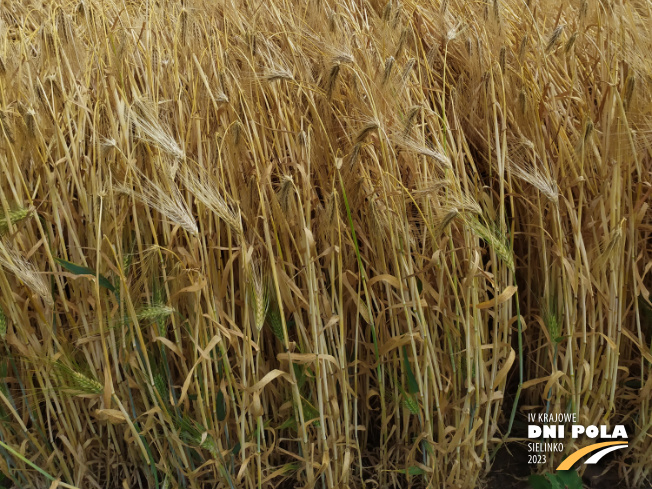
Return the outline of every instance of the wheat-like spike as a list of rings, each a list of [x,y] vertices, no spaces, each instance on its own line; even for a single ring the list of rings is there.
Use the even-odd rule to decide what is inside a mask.
[[[129,188],[124,185],[118,186],[118,191],[130,195],[160,212],[162,216],[179,225],[192,234],[198,234],[198,228],[195,220],[192,214],[188,208],[179,190],[175,184],[171,181],[168,192],[141,174],[140,176],[142,188],[142,193]]]
[[[155,114],[143,101],[137,101],[133,106],[131,112],[131,121],[137,129],[141,139],[155,146],[176,159],[181,160],[185,158],[185,153],[171,135],[165,130]]]
[[[200,432],[195,421],[191,419],[186,416],[175,418],[175,424],[180,433],[181,438],[187,441],[191,442],[198,445],[201,439]]]
[[[414,121],[423,108],[421,105],[414,105],[408,109],[405,127],[403,132],[403,136],[406,137],[410,132],[414,123]]]
[[[382,17],[383,21],[387,22],[389,19],[391,15],[392,9],[393,9],[392,0],[389,0],[385,6],[384,11],[383,9]]]
[[[252,309],[256,330],[260,331],[264,324],[269,304],[269,292],[265,282],[263,276],[260,266],[257,262],[251,261],[249,267],[249,291],[250,305]]]
[[[336,13],[333,9],[329,7],[327,10],[328,14],[327,15],[329,31],[332,32],[330,33],[335,32],[337,23],[336,22]]]
[[[29,138],[34,138],[36,135],[36,121],[35,119],[36,113],[33,107],[29,107],[24,110],[22,114]]]
[[[348,160],[347,166],[349,170],[352,168],[359,159],[360,155],[361,147],[362,143],[359,142],[354,145]]]
[[[356,143],[362,142],[366,137],[367,135],[376,130],[380,127],[380,122],[373,120],[363,126],[363,127],[358,134],[355,139]]]
[[[477,201],[471,196],[467,194],[463,193],[455,193],[449,196],[451,204],[459,209],[460,212],[471,215],[478,216],[482,214],[482,209]]]
[[[69,43],[71,39],[70,27],[66,16],[62,8],[58,8],[56,14],[55,19],[55,23],[58,35],[64,45]]]
[[[419,184],[417,189],[412,192],[412,197],[416,199],[424,198],[430,195],[436,194],[439,190],[450,184],[449,180],[441,179],[433,179],[429,180],[425,180]]]
[[[293,80],[294,76],[290,70],[286,68],[273,68],[275,69],[270,69],[266,71],[263,77],[266,81],[271,82],[281,80]]]
[[[585,142],[589,140],[593,132],[594,126],[592,121],[587,119],[586,123],[585,128],[583,141]]]
[[[581,0],[580,8],[578,14],[578,15],[580,22],[584,20],[586,18],[588,11],[588,0]]]
[[[290,207],[292,194],[294,187],[294,183],[293,178],[289,175],[282,175],[280,180],[281,180],[277,196],[280,206],[284,213],[287,213]]]
[[[183,7],[179,15],[179,36],[181,44],[183,45],[187,44],[188,24],[188,18],[189,14],[187,8]]]
[[[332,96],[336,83],[338,75],[340,71],[340,63],[336,61],[331,68],[328,76],[326,92],[327,92],[327,98],[330,100]]]
[[[567,53],[572,49],[578,36],[578,32],[576,30],[571,36],[566,43],[564,50]]]
[[[395,59],[392,55],[386,60],[385,65],[385,67],[382,82],[384,86],[388,81],[391,75],[392,69],[394,65]]]
[[[255,319],[255,324],[258,331],[260,331],[262,328],[268,305],[268,296],[266,288],[263,285],[256,282],[255,287],[255,298],[256,302]]]
[[[553,32],[551,35],[546,47],[545,50],[547,52],[551,51],[555,46],[560,38],[563,31],[565,27],[564,25],[559,25]]]
[[[557,184],[548,171],[541,171],[536,167],[527,163],[517,163],[516,161],[512,161],[511,168],[515,176],[529,183],[539,190],[543,194],[552,202],[556,205],[558,203],[559,193]],[[529,146],[533,146],[531,142]]]
[[[527,103],[527,95],[524,88],[523,90],[523,88],[519,91],[518,106],[522,115],[525,115],[528,106]]]
[[[239,211],[234,209],[235,205],[230,205],[225,199],[219,191],[217,185],[213,183],[216,180],[206,172],[194,172],[188,169],[183,178],[185,185],[190,191],[200,202],[214,213],[228,225],[238,236],[242,235],[243,231],[241,219]]]
[[[636,78],[630,75],[626,80],[625,84],[625,88],[623,98],[623,104],[626,111],[630,108],[632,98],[635,90],[636,82]]]
[[[523,37],[520,44],[519,51],[519,62],[523,62],[525,55],[527,51],[527,47],[529,38],[529,35],[526,33]]]
[[[453,207],[442,213],[437,220],[437,231],[440,235],[449,225],[452,221],[460,215],[460,211],[455,207]]]
[[[53,300],[48,285],[41,274],[34,265],[21,257],[15,250],[8,248],[4,245],[0,244],[0,265],[15,275],[21,281],[43,299],[49,305],[53,305]]]
[[[83,392],[90,394],[99,394],[103,393],[104,388],[99,382],[84,375],[78,372],[73,372],[72,378],[74,387]]]
[[[386,215],[386,208],[375,198],[369,199],[369,226],[375,236],[380,237],[381,241],[386,239],[387,235],[386,231],[389,226],[389,221]]]
[[[559,193],[557,184],[551,177],[541,173],[533,166],[515,166],[513,168],[514,174],[518,177],[534,186],[552,202],[556,205],[558,202]]]
[[[623,242],[625,233],[626,218],[622,218],[620,222],[614,230],[610,234],[609,239],[604,241],[601,252],[597,246],[597,252],[594,254],[598,257],[595,262],[597,269],[601,270],[616,256],[617,256]]]
[[[355,62],[354,57],[350,53],[345,51],[341,51],[334,49],[332,57],[332,63],[337,65],[342,64],[351,64]]]
[[[410,34],[410,29],[407,27],[402,30],[398,45],[394,55],[394,58],[398,58],[401,54]]]
[[[449,157],[444,153],[423,145],[416,140],[403,134],[392,137],[393,141],[407,150],[417,153],[424,156],[430,157],[443,167],[450,169],[452,168],[452,163]]]
[[[14,144],[15,142],[14,133],[7,121],[5,113],[0,111],[0,128],[4,133],[6,137],[10,144]],[[0,59],[0,72],[2,67]]]
[[[414,58],[410,58],[406,64],[404,68],[403,72],[401,76],[401,85],[404,87],[407,82],[411,72],[416,64],[416,59]]]
[[[31,216],[34,211],[34,207],[22,207],[10,211],[5,215],[0,215],[0,235],[1,235],[7,232],[9,228],[9,223],[14,225],[27,218]]]
[[[581,137],[578,142],[575,150],[577,154],[580,154],[587,144],[589,144],[593,133],[594,127],[593,123],[589,118],[585,123],[584,130]]]

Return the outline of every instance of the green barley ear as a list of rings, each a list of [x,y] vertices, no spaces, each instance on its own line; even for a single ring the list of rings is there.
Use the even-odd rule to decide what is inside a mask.
[[[305,384],[307,379],[306,370],[304,366],[296,363],[294,363],[293,368],[297,382],[297,388],[301,391]]]
[[[133,256],[135,256],[131,253],[125,253],[123,257],[122,269],[125,277],[129,275],[129,270],[130,272],[131,265],[133,262]]]
[[[267,316],[267,322],[276,337],[282,342],[284,341],[284,333],[282,320],[279,308],[277,304],[273,303],[268,309]]]
[[[317,428],[321,427],[319,419],[320,417],[320,412],[308,401],[302,397],[301,399],[302,403],[302,407],[304,415],[304,421],[308,422],[315,420],[313,424]]]
[[[544,312],[544,318],[543,316],[544,323],[547,328],[553,343],[560,343],[563,338],[561,335],[561,326],[560,317],[557,308],[556,304],[556,300],[553,299],[547,306]]]
[[[67,388],[80,394],[97,395],[104,393],[104,388],[101,383],[83,374],[64,364],[59,361],[55,365],[56,372],[60,380]]]
[[[154,386],[161,400],[163,409],[168,410],[170,409],[170,394],[169,385],[166,374],[164,369],[159,366],[155,365],[153,369],[153,374]],[[155,403],[159,404],[158,399],[154,399]]]
[[[165,303],[164,293],[164,289],[155,277],[152,283],[152,303],[155,304],[160,305]]]
[[[163,304],[155,304],[153,305],[144,307],[138,311],[137,311],[136,315],[139,321],[152,322],[157,322],[161,320],[165,319],[170,316],[175,312],[174,308],[167,306]]]
[[[128,277],[131,270],[134,262],[134,257],[137,255],[135,250],[136,244],[135,233],[132,233],[132,242],[129,251],[123,254],[122,270],[125,277]]]
[[[496,255],[508,266],[510,270],[514,271],[514,266],[513,253],[509,242],[506,236],[502,236],[496,225],[489,225],[482,223],[476,216],[472,216],[466,219],[467,226],[480,238],[483,239],[488,246],[495,251]]]
[[[277,429],[280,431],[287,429],[289,429],[295,432],[297,431],[297,424],[295,416],[291,416],[283,422]]]
[[[163,400],[167,400],[168,396],[168,388],[166,380],[160,372],[157,372],[154,376],[154,384],[156,389]]]
[[[0,214],[0,235],[6,233],[9,229],[9,222],[12,226],[27,218],[31,216],[34,211],[34,207],[19,207],[21,208],[11,210],[5,215]]]
[[[0,306],[0,339],[4,339],[6,335],[7,329],[7,319],[5,314],[2,308]]]
[[[269,291],[264,279],[260,265],[252,261],[249,268],[248,287],[249,289],[248,294],[249,304],[252,310],[256,329],[259,332],[263,327],[269,306]]]
[[[402,385],[399,385],[400,395],[401,393],[402,404],[405,408],[409,410],[412,414],[417,415],[419,414],[419,405],[414,395],[408,394],[405,390]]]
[[[8,366],[9,362],[8,360],[0,363],[0,378],[4,379],[7,377],[8,371]],[[1,384],[0,382],[0,391],[6,396],[4,397],[8,397],[9,391],[6,382],[2,382]],[[1,418],[1,413],[0,416]]]
[[[194,420],[186,416],[176,419],[177,428],[179,429],[181,439],[192,446],[208,450],[214,457],[217,457],[219,452],[216,444],[213,438],[204,427]]]

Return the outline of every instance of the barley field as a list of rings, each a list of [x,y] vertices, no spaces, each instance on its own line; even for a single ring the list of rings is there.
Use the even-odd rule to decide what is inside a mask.
[[[0,3],[0,488],[460,488],[491,487],[492,469],[501,458],[527,465],[513,450],[524,443],[527,413],[574,413],[582,424],[626,426],[629,447],[603,467],[627,488],[652,485],[652,42],[652,0],[305,0],[25,0]],[[587,440],[575,440],[532,472],[548,472]]]

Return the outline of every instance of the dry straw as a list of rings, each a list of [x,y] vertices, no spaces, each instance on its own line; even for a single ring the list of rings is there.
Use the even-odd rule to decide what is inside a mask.
[[[625,424],[630,438],[625,458],[614,457],[601,468],[631,488],[652,484],[651,398],[652,172],[649,9],[646,3],[543,0],[337,2],[333,1],[129,2],[83,0],[71,2],[1,2],[0,7],[0,475],[0,485],[14,487],[305,488],[491,487],[492,465],[524,439],[527,412],[569,412],[584,424]],[[577,440],[533,470],[549,471],[585,441]]]

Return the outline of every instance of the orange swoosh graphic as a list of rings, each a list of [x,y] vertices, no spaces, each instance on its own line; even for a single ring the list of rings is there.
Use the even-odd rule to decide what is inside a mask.
[[[574,463],[584,456],[590,453],[600,449],[608,446],[619,445],[626,445],[626,443],[622,441],[615,441],[611,442],[606,442],[590,445],[579,450],[574,453],[568,457],[558,466],[556,470],[570,470]]]

